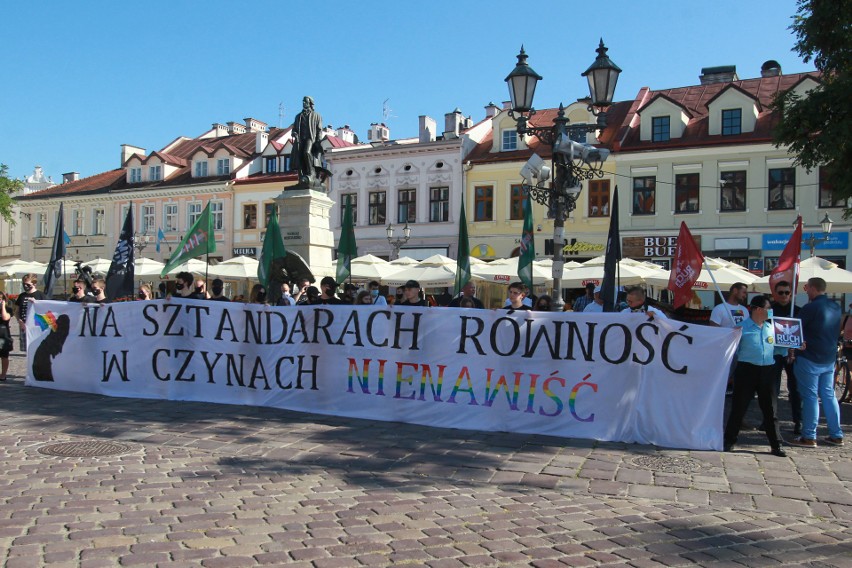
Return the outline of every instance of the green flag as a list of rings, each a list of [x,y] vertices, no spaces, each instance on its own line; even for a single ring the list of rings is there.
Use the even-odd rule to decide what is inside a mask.
[[[523,204],[524,212],[524,222],[520,245],[520,257],[518,265],[518,275],[520,279],[527,287],[531,292],[533,288],[532,268],[535,257],[533,222],[531,199],[529,194]]]
[[[469,243],[464,202],[464,198],[462,195],[461,211],[460,215],[458,239],[457,267],[454,288],[454,296],[457,296],[465,285],[470,281],[471,277],[469,249]]]
[[[338,256],[336,274],[336,282],[341,283],[351,276],[351,260],[357,256],[357,249],[354,232],[354,226],[352,214],[351,200],[351,196],[347,195],[344,215],[338,247]]]
[[[272,269],[273,262],[277,259],[285,257],[287,254],[282,238],[278,221],[277,206],[273,206],[264,238],[263,245],[259,258],[258,271],[258,279],[263,286],[268,288]]]
[[[216,251],[213,221],[209,202],[200,216],[190,229],[173,254],[161,272],[161,278],[177,266],[193,258]]]

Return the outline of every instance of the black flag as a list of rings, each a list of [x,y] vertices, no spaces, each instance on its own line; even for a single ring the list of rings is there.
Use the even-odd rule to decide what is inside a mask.
[[[61,276],[63,264],[62,262],[65,256],[65,247],[64,214],[63,203],[60,204],[51,256],[44,278],[44,293],[47,299],[51,299],[53,295],[53,289],[56,279]]]
[[[618,269],[619,263],[622,259],[619,225],[618,190],[616,185],[613,197],[610,220],[610,226],[607,240],[604,267],[604,275],[601,287],[601,297],[603,301],[604,312],[612,312],[616,310],[618,291],[619,286]]]
[[[106,278],[106,287],[105,294],[109,302],[117,298],[133,296],[135,285],[135,270],[134,247],[133,222],[132,205],[129,209],[115,249],[111,265]]]

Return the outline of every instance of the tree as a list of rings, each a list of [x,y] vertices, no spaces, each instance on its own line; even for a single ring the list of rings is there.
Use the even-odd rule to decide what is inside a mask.
[[[12,179],[7,176],[8,168],[5,164],[0,164],[0,216],[11,224],[16,224],[13,215],[13,207],[15,203],[12,196],[14,193],[23,189],[24,185],[20,180]]]
[[[779,114],[779,122],[774,131],[775,146],[787,146],[796,157],[796,163],[809,171],[826,165],[827,182],[833,187],[835,197],[852,197],[852,136],[852,78],[849,73],[852,66],[852,0],[798,0],[798,10],[789,29],[793,30],[797,38],[793,51],[797,52],[806,63],[813,60],[815,67],[822,73],[821,84],[803,97],[788,91],[777,95],[771,108]],[[843,217],[852,217],[852,209],[847,208]]]

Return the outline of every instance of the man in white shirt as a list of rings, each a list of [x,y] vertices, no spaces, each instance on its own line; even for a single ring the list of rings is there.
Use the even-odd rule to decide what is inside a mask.
[[[603,300],[601,297],[601,286],[596,286],[593,291],[593,302],[590,303],[584,308],[583,313],[603,313]]]
[[[747,308],[743,305],[747,298],[747,285],[741,282],[738,282],[731,285],[727,300],[714,307],[711,313],[710,320],[711,324],[722,327],[734,328],[749,317]]]
[[[626,300],[628,307],[622,310],[622,313],[647,313],[650,318],[668,319],[666,315],[659,309],[646,303],[646,292],[640,287],[635,287],[627,292]]]

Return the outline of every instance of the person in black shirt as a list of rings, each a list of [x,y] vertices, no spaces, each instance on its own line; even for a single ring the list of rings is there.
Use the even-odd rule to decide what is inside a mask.
[[[514,282],[508,286],[509,304],[502,309],[509,310],[510,313],[516,310],[522,310],[529,311],[532,309],[523,303],[527,293],[527,286],[522,282]]]
[[[87,285],[85,279],[81,278],[75,280],[72,287],[72,292],[67,301],[70,302],[86,302],[93,301],[94,297],[87,292]]]
[[[339,304],[346,303],[335,297],[335,292],[337,288],[337,283],[333,277],[327,276],[322,279],[320,285],[321,290],[320,303],[325,304]]]
[[[212,281],[211,290],[212,294],[209,299],[215,301],[231,301],[228,297],[223,295],[224,284],[222,280],[217,278]]]
[[[403,300],[395,304],[399,306],[410,306],[429,307],[429,303],[420,296],[421,288],[418,282],[414,280],[408,280],[402,288],[403,290]]]
[[[19,294],[15,302],[16,308],[16,316],[19,326],[20,351],[26,351],[26,319],[29,305],[32,300],[41,300],[45,299],[44,293],[36,289],[38,281],[38,276],[31,273],[26,275],[22,278],[23,292]]]
[[[471,299],[474,305],[473,307],[480,309],[484,309],[484,306],[481,300],[475,297],[475,286],[472,282],[468,282],[462,289],[460,294],[449,302],[448,307],[460,307],[460,301],[462,297]]]
[[[173,299],[190,299],[194,293],[193,284],[193,275],[185,270],[176,274],[175,288],[175,292],[172,296]]]
[[[776,398],[780,389],[782,370],[786,372],[787,378],[788,399],[790,404],[794,427],[793,431],[796,436],[801,435],[801,398],[799,394],[793,364],[786,356],[775,355],[775,379]],[[798,317],[798,308],[793,309],[794,303],[790,283],[786,281],[777,282],[772,292],[773,300],[771,305],[773,312],[773,317]]]

